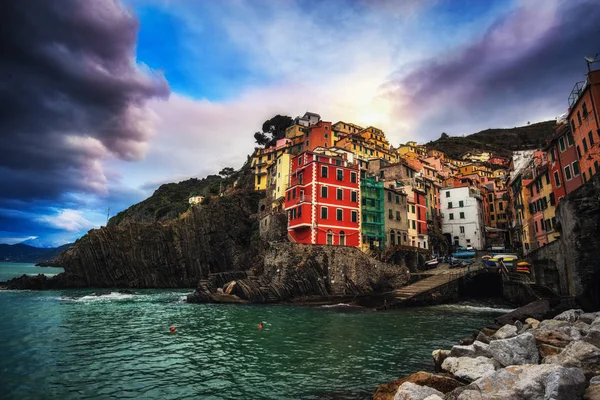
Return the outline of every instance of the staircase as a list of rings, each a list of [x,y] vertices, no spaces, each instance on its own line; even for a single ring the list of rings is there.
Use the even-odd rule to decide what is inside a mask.
[[[552,290],[546,286],[535,284],[530,284],[529,286],[535,295],[538,299],[549,299],[558,298],[561,296],[559,296]]]

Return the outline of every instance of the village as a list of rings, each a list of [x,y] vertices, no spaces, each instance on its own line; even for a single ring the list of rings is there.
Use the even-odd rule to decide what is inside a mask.
[[[598,119],[600,96],[589,89],[600,82],[600,70],[590,70],[585,81],[577,82],[568,97],[568,111],[557,119],[554,131],[542,148],[514,151],[510,159],[485,151],[469,151],[454,159],[440,151],[412,141],[395,147],[389,143],[383,131],[373,126],[364,127],[345,121],[333,123],[323,120],[319,114],[308,112],[294,119],[282,138],[273,145],[255,148],[251,164],[254,175],[254,189],[266,191],[266,200],[261,207],[264,225],[274,212],[288,212],[288,240],[298,243],[357,247],[368,253],[383,252],[396,246],[405,246],[435,253],[445,252],[449,247],[479,250],[508,250],[521,252],[525,255],[560,238],[556,217],[556,209],[564,197],[586,183],[600,171],[600,153],[595,146],[600,140]]]

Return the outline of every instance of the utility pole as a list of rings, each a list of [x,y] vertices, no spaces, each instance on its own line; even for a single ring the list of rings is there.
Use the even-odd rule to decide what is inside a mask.
[[[106,227],[108,224],[109,218],[111,209],[112,208],[108,207],[107,214],[107,218]]]

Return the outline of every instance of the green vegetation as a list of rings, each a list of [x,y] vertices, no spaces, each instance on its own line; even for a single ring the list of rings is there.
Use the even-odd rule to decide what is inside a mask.
[[[276,115],[276,116],[264,122],[262,126],[262,132],[256,132],[254,135],[255,140],[258,145],[263,145],[267,147],[275,145],[277,140],[285,137],[285,130],[293,124],[293,119],[288,116]]]
[[[250,166],[250,157],[238,172],[230,167],[223,168],[219,175],[210,175],[202,179],[193,178],[177,183],[162,184],[150,197],[143,201],[130,207],[111,218],[108,223],[109,226],[118,225],[125,222],[155,222],[175,219],[190,208],[189,198],[193,196],[204,196],[203,206],[210,202],[210,196],[217,196],[221,193],[228,193],[234,190],[253,189],[253,178]]]
[[[449,158],[459,158],[461,154],[469,151],[478,150],[491,152],[496,156],[510,158],[513,151],[539,148],[545,146],[545,140],[549,138],[554,132],[556,122],[552,120],[509,129],[489,129],[463,137],[450,137],[443,132],[439,139],[426,143],[427,148],[443,151]]]

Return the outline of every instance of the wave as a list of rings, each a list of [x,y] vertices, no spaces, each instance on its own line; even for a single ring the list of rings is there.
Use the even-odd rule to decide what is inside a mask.
[[[353,307],[352,305],[344,303],[340,303],[336,304],[328,305],[323,305],[320,307],[325,308],[329,308],[346,307]]]
[[[92,294],[83,296],[78,298],[66,297],[62,297],[59,299],[65,301],[80,302],[93,302],[123,300],[130,299],[137,295],[132,294],[128,294],[117,292],[111,292],[104,294],[98,295]]]
[[[484,306],[478,306],[459,304],[450,304],[448,305],[444,305],[436,306],[436,308],[448,309],[453,310],[459,311],[484,312],[490,312],[507,313],[511,312],[515,310],[514,308],[507,308]]]

